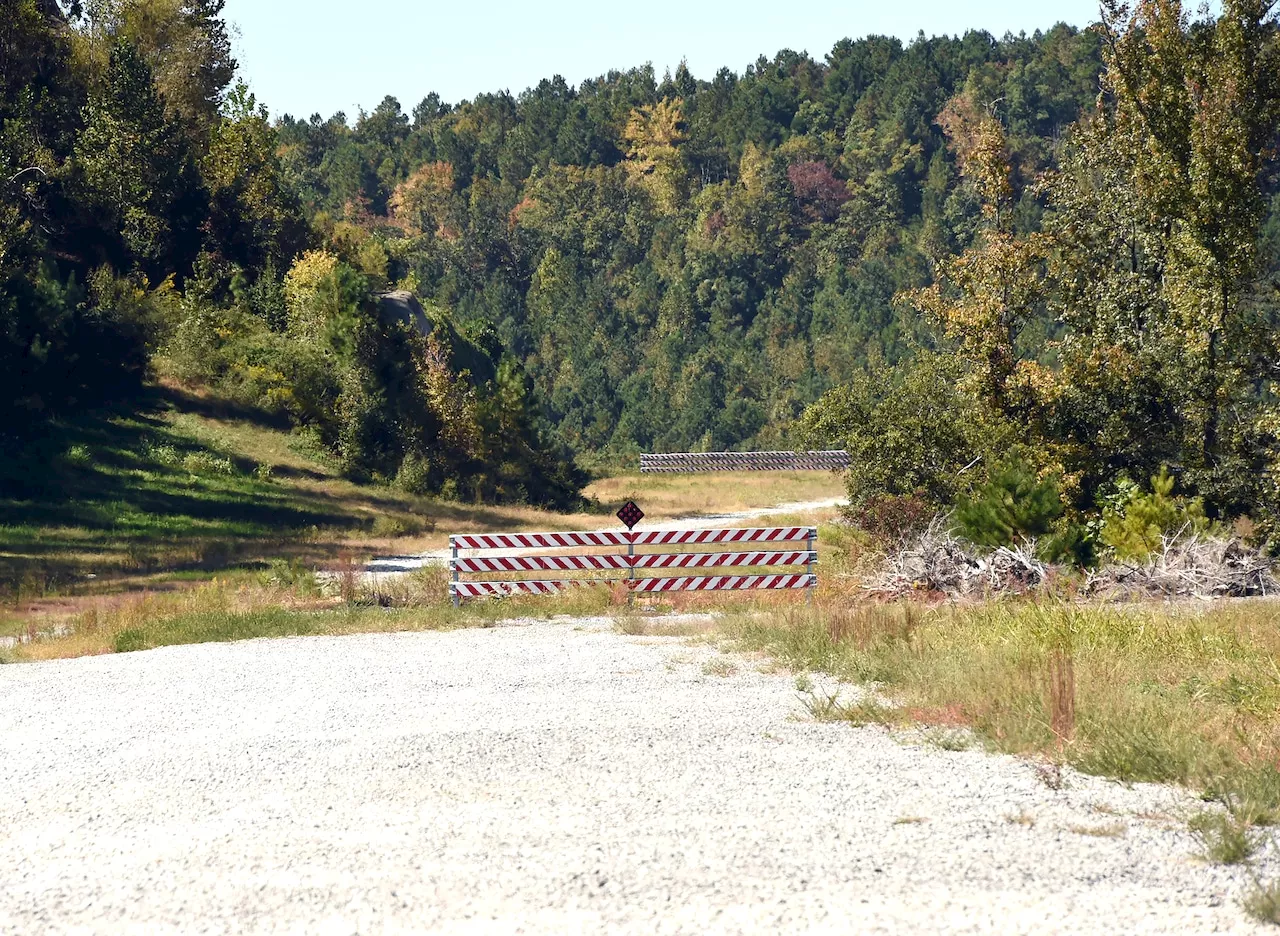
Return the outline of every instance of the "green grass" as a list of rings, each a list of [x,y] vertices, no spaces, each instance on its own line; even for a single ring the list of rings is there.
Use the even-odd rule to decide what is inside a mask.
[[[1215,811],[1204,811],[1192,817],[1187,824],[1200,842],[1204,857],[1213,862],[1223,864],[1241,864],[1247,862],[1259,845],[1257,834],[1245,823],[1233,816]]]
[[[1262,922],[1280,925],[1280,882],[1269,882],[1255,881],[1242,902],[1244,909],[1252,916]]]
[[[700,475],[687,478],[630,475],[597,480],[585,491],[594,506],[588,514],[557,514],[525,507],[464,504],[417,497],[384,484],[358,484],[344,477],[311,436],[291,431],[274,416],[171,385],[154,385],[128,409],[95,412],[48,426],[0,454],[0,604],[12,608],[47,595],[77,596],[200,580],[237,566],[259,568],[276,557],[316,565],[331,564],[343,554],[405,553],[443,547],[449,533],[503,530],[594,528],[613,522],[612,513],[629,496],[637,497],[651,519],[705,512],[715,513],[839,495],[840,479],[828,473],[783,473],[753,476]],[[7,620],[0,607],[0,635],[24,632],[26,621]]]
[[[331,467],[290,449],[296,437],[265,414],[226,406],[174,388],[153,387],[141,406],[131,411],[96,413],[46,429],[0,459],[0,592],[15,600],[55,592],[93,591],[123,576],[218,569],[274,554],[314,559],[335,553],[351,537],[393,528],[398,532],[426,529],[425,501],[385,488],[361,488],[341,479]]]

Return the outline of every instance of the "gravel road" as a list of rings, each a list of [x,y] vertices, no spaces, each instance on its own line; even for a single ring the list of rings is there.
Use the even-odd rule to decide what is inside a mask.
[[[1178,816],[1193,805],[1185,795],[1160,787],[1130,788],[1074,775],[1056,792],[1025,762],[808,719],[789,676],[760,672],[761,662],[673,639],[623,637],[600,621],[564,621],[445,633],[311,638],[160,649],[138,654],[0,668],[0,932],[7,933],[690,933],[1194,933],[1255,931],[1237,904],[1246,873],[1202,863]]]

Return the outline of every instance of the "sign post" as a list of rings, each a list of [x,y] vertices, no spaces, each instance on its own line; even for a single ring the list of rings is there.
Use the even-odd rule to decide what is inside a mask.
[[[645,515],[643,511],[630,499],[616,514],[617,518],[627,527],[629,534]],[[634,557],[635,558],[634,537],[628,536],[628,582],[633,582],[636,577]],[[632,603],[634,591],[633,587],[628,585],[628,604]]]

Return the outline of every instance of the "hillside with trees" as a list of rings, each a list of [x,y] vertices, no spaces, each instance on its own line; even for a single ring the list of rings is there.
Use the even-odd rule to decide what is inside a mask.
[[[711,77],[635,66],[572,85],[558,75],[520,93],[492,92],[454,103],[429,94],[408,109],[390,96],[368,113],[273,118],[236,77],[220,0],[115,0],[57,5],[48,0],[5,0],[0,36],[0,304],[0,391],[14,437],[106,399],[127,399],[145,379],[176,380],[282,416],[328,451],[349,477],[395,482],[418,493],[568,506],[583,482],[576,462],[615,463],[639,451],[838,445],[854,452],[850,499],[863,524],[897,530],[934,509],[971,502],[975,536],[1050,536],[1057,551],[1087,560],[1099,543],[1105,510],[1119,510],[1167,468],[1172,502],[1268,535],[1274,506],[1275,271],[1280,267],[1280,212],[1275,211],[1276,31],[1269,3],[1231,0],[1219,16],[1193,15],[1171,0],[1103,4],[1101,22],[1085,30],[1059,25],[1033,35],[841,39],[822,57],[787,50]],[[1001,515],[1009,488],[1052,486],[1037,517]],[[408,292],[412,314],[379,296]]]

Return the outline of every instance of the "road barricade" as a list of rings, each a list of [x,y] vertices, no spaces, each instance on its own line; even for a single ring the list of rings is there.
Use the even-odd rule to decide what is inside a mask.
[[[456,605],[464,598],[501,597],[519,594],[553,594],[572,587],[623,582],[635,593],[769,589],[811,589],[816,585],[817,543],[816,527],[795,527],[689,530],[653,530],[504,534],[463,534],[450,536],[450,593]],[[525,578],[524,573],[587,573],[577,577]],[[695,570],[707,574],[668,576],[658,574],[666,570]],[[485,575],[486,580],[464,580],[463,575]],[[495,575],[523,577],[494,579]],[[556,550],[530,554],[528,550]]]
[[[742,471],[844,471],[850,466],[850,456],[845,450],[830,451],[789,452],[783,451],[759,452],[731,452],[640,454],[640,469],[642,473],[696,473]]]

